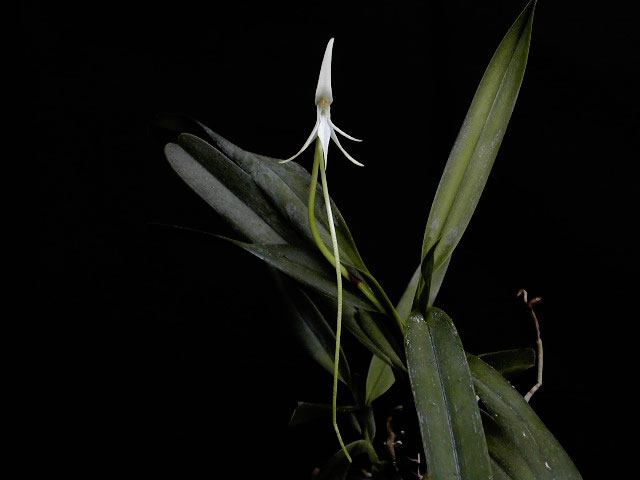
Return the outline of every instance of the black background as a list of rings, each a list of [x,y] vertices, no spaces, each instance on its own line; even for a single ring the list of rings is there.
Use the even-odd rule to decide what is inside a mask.
[[[64,418],[53,420],[75,445],[56,461],[78,466],[78,448],[92,471],[103,471],[124,460],[139,460],[135,470],[173,472],[175,477],[214,476],[230,465],[239,479],[279,470],[279,478],[304,478],[335,449],[331,433],[285,427],[297,400],[329,401],[331,380],[294,345],[282,316],[282,302],[260,262],[238,249],[205,236],[155,225],[168,223],[230,235],[230,229],[172,172],[161,151],[169,136],[152,125],[159,112],[188,113],[246,150],[283,158],[296,152],[315,122],[314,91],[327,39],[334,37],[332,120],[364,143],[342,143],[366,168],[353,167],[334,147],[329,175],[333,193],[369,266],[393,300],[398,298],[419,260],[422,233],[441,171],[487,62],[525,2],[481,1],[357,3],[309,2],[296,5],[202,2],[155,3],[144,6],[87,3],[81,6],[26,3],[22,13],[32,128],[40,134],[34,148],[40,160],[43,223],[41,246],[43,304],[64,319],[42,328],[63,340],[42,370],[55,376],[47,397],[61,404]],[[637,54],[631,42],[631,16],[623,11],[542,0],[536,10],[529,63],[516,108],[480,205],[454,257],[437,303],[454,318],[467,349],[473,353],[534,345],[535,333],[517,292],[521,287],[544,298],[538,309],[545,346],[545,383],[531,403],[588,479],[604,464],[621,466],[613,431],[629,404],[632,309],[632,238],[636,221],[634,164],[637,160]],[[310,166],[311,150],[298,161]],[[523,388],[535,381],[532,372]]]

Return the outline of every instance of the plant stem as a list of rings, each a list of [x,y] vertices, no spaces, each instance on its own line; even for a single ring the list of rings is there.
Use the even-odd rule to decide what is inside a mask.
[[[323,255],[335,268],[339,264],[341,275],[348,280],[352,278],[347,270],[344,266],[336,262],[336,256],[328,249],[320,235],[317,224],[315,214],[315,203],[318,174],[320,163],[324,164],[321,144],[317,141],[309,193],[308,209],[309,223],[314,241]],[[369,299],[376,309],[382,313],[388,313],[368,285],[362,281],[358,281],[356,284],[359,290]],[[331,203],[327,203],[327,199],[328,193],[325,193],[325,204],[329,211]],[[326,192],[326,190],[323,174],[323,192]],[[333,222],[330,221],[330,228],[333,228]],[[392,312],[396,317],[398,313]],[[323,166],[323,173],[324,175],[324,165]]]
[[[321,144],[318,139],[316,146],[316,150],[313,165],[308,204],[308,211],[309,223],[314,240],[317,246],[323,255],[335,268],[336,264],[335,256],[330,252],[321,237],[317,225],[315,213],[315,203],[318,174],[320,163],[324,163]],[[343,265],[340,265],[341,275],[348,279],[349,277],[349,273]]]
[[[330,201],[326,176],[324,158],[321,145],[318,138],[316,146],[316,152],[314,160],[314,172],[315,182],[312,181],[312,190],[315,195],[315,184],[317,184],[317,170],[320,168],[327,216],[332,243],[333,250],[334,264],[336,271],[337,295],[337,313],[336,340],[334,358],[333,387],[332,404],[332,419],[334,429],[341,447],[344,452],[347,459],[351,464],[352,460],[343,441],[337,423],[337,397],[340,355],[343,293],[342,290],[342,266],[340,261],[338,244]],[[310,208],[310,213],[314,210]]]

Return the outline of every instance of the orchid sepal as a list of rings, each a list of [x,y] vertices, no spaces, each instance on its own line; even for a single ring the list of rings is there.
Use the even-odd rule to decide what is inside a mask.
[[[351,162],[358,166],[365,166],[350,156],[341,145],[337,137],[336,132],[348,139],[359,142],[363,141],[348,134],[339,128],[331,121],[330,106],[333,101],[331,82],[331,69],[332,51],[334,40],[332,37],[327,45],[323,59],[316,92],[315,101],[317,109],[316,123],[310,135],[301,148],[296,154],[291,157],[281,161],[278,163],[286,163],[293,160],[306,150],[314,139],[319,138],[322,145],[325,169],[327,168],[328,158],[328,151],[330,139],[333,139],[340,150]]]

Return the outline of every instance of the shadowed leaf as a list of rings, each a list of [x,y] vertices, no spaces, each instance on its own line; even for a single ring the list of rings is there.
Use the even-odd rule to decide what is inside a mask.
[[[202,140],[191,135],[180,135],[176,143],[168,143],[165,148],[165,154],[171,166],[185,182],[239,232],[246,238],[254,242],[265,243],[300,243],[300,238],[269,203],[267,199],[250,177],[220,152]]]
[[[577,480],[582,478],[575,466],[562,447],[525,400],[500,373],[479,358],[469,354],[467,356],[476,391],[486,410],[492,417],[500,431],[501,438],[515,449],[525,460],[537,479]]]
[[[371,405],[373,401],[382,395],[392,386],[395,381],[392,369],[389,365],[375,355],[373,355],[370,364],[366,382],[366,386],[365,405]]]
[[[329,268],[329,264],[307,250],[289,245],[270,245],[250,244],[230,239],[225,239],[250,252],[270,265],[294,279],[332,298],[337,298],[337,289],[335,283],[335,273]],[[353,292],[346,286],[343,291],[344,303],[363,309],[374,310],[373,306],[357,292]]]
[[[495,352],[478,355],[478,357],[493,367],[505,377],[514,376],[525,371],[530,368],[534,367],[536,363],[535,351],[531,348],[522,348]]]
[[[407,362],[429,475],[433,479],[491,479],[490,462],[472,379],[461,343],[453,324],[447,315],[439,309],[429,309],[426,320],[417,311],[411,315],[408,324],[406,339]]]
[[[292,319],[291,326],[298,341],[317,363],[333,375],[334,369],[335,334],[321,312],[309,296],[294,282],[278,274],[278,284]],[[339,379],[351,389],[351,380],[350,371],[346,356],[340,349]]]
[[[534,10],[536,1],[532,0],[526,6],[504,37],[493,56],[481,80],[448,159],[431,208],[424,236],[422,254],[423,261],[431,251],[433,255],[433,271],[426,274],[433,277],[427,305],[432,305],[438,292],[451,255],[466,229],[482,193],[507,127],[522,83],[528,56]]]

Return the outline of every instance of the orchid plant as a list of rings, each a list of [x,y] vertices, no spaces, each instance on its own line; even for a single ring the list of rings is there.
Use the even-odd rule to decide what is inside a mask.
[[[434,305],[453,253],[471,219],[499,149],[521,85],[529,51],[535,0],[530,1],[505,35],[486,69],[453,147],[432,204],[424,236],[421,261],[398,304],[394,304],[365,265],[345,221],[329,194],[327,168],[330,139],[353,164],[363,166],[344,150],[337,135],[359,142],[333,124],[329,111],[332,103],[331,64],[334,40],[329,40],[322,63],[315,98],[318,120],[301,149],[289,159],[279,160],[246,152],[195,120],[165,150],[168,161],[181,178],[235,228],[244,240],[229,240],[268,263],[290,311],[295,333],[312,358],[333,375],[332,404],[299,403],[291,418],[292,426],[314,419],[332,422],[340,449],[314,475],[318,480],[367,478],[396,480],[413,478],[446,479],[581,479],[573,463],[527,402],[542,383],[542,343],[538,334],[538,349],[518,349],[475,356],[465,351],[451,318]],[[414,451],[403,451],[403,433],[394,427],[394,415],[389,415],[383,429],[376,426],[374,408],[395,382],[404,385],[412,391],[416,415],[410,419],[421,436]],[[342,326],[364,347],[361,352],[370,356],[367,373],[352,370],[341,342]],[[509,384],[511,376],[534,366],[538,362],[538,382],[524,397]],[[294,161],[316,140],[311,174]],[[338,404],[339,383],[350,393],[350,401]],[[348,430],[349,441],[344,443],[338,421]],[[533,306],[537,299],[526,301],[538,326]],[[326,313],[335,314],[335,329],[327,319]]]

